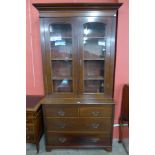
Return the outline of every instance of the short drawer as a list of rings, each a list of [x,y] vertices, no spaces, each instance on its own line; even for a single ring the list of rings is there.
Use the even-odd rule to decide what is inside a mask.
[[[58,146],[82,146],[80,145],[87,146],[94,145],[94,146],[96,145],[101,146],[106,145],[110,145],[111,139],[110,140],[110,135],[106,134],[101,134],[103,135],[97,134],[78,134],[80,135],[76,134],[54,134],[48,133],[47,140],[47,145]]]
[[[26,125],[26,133],[33,133],[34,131],[34,125]]]
[[[45,119],[47,130],[48,131],[65,131],[78,130],[79,128],[79,120],[76,118],[47,118]]]
[[[26,141],[29,142],[34,142],[34,134],[30,133],[27,133],[26,136]]]
[[[69,106],[61,105],[57,106],[51,105],[44,105],[44,113],[46,117],[77,117],[78,115],[78,108],[73,106]]]
[[[80,117],[112,117],[112,106],[88,106],[84,107],[80,107],[80,111],[79,109],[80,113]]]

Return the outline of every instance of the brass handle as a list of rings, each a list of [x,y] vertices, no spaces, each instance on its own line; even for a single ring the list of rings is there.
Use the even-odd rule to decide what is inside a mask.
[[[59,139],[59,142],[64,143],[67,139],[64,137],[59,137],[58,141]]]
[[[99,141],[101,139],[99,138],[93,138],[92,141],[93,142],[95,143]]]
[[[66,124],[59,124],[59,128],[63,128],[61,129],[65,128]]]
[[[63,111],[58,111],[58,115],[60,116],[64,116],[65,114],[65,112]]]
[[[92,123],[91,126],[92,128],[96,129],[101,125],[98,123]]]
[[[92,114],[94,116],[99,116],[100,112],[97,111],[93,111]]]

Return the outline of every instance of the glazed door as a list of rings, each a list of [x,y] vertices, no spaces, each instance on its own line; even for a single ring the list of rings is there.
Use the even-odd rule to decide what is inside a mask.
[[[48,94],[51,94],[55,96],[64,97],[69,97],[74,96],[77,92],[76,93],[77,88],[76,81],[77,81],[76,76],[76,57],[77,50],[76,52],[75,32],[75,28],[73,19],[69,18],[48,18],[44,20],[45,36],[46,48],[45,46],[46,63],[47,61],[46,68],[46,75],[47,81],[48,87],[47,85]]]
[[[114,66],[113,60],[114,60],[115,30],[115,18],[113,17],[81,17],[83,18],[79,18],[80,35],[79,36],[79,57],[80,75],[79,94],[82,96],[87,96],[87,97],[91,95],[93,97],[110,97],[112,96],[113,82],[113,70]]]

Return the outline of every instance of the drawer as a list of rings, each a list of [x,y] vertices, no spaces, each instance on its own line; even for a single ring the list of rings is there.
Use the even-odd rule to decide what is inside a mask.
[[[110,118],[80,118],[79,121],[79,128],[80,130],[89,131],[98,131],[102,132],[111,133],[112,125],[112,119]]]
[[[65,131],[78,130],[79,128],[79,122],[77,118],[47,118],[45,119],[47,130],[48,131]]]
[[[96,131],[109,132],[107,133],[111,132],[112,120],[111,118],[47,118],[45,119],[47,130],[48,131]]]
[[[34,134],[30,133],[27,133],[26,136],[26,142],[34,142]]]
[[[88,106],[84,107],[80,107],[80,111],[79,109],[80,113],[80,117],[112,117],[112,106]]]
[[[88,146],[93,145],[91,146],[95,145],[94,146],[96,145],[101,146],[106,145],[110,145],[111,141],[110,135],[106,134],[101,134],[103,135],[97,134],[58,134],[48,133],[47,140],[47,145],[58,146],[82,146],[80,145]]]
[[[78,108],[74,106],[58,105],[60,106],[48,105],[44,105],[44,113],[46,117],[77,117],[78,115]]]
[[[34,131],[34,126],[32,125],[26,125],[26,133],[33,133]]]

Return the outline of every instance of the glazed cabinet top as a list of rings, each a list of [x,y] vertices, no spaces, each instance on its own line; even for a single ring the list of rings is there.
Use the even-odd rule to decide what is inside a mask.
[[[62,97],[63,98],[112,98],[113,96],[114,77],[115,55],[115,46],[117,15],[117,9],[121,4],[115,4],[67,4],[33,4],[39,10],[40,14],[40,22],[41,42],[43,62],[44,83],[46,95],[50,95],[56,98]]]

